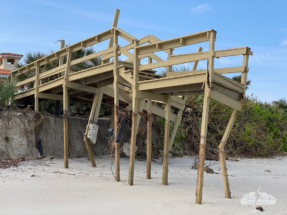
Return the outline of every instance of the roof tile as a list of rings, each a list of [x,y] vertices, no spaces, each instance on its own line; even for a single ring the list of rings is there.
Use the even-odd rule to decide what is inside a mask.
[[[9,75],[12,71],[13,70],[0,69],[0,74],[5,75]]]
[[[0,53],[0,55],[4,55],[15,56],[22,56],[24,55],[12,53]]]

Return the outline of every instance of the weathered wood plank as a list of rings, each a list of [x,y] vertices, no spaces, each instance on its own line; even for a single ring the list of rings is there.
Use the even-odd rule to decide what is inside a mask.
[[[93,87],[88,86],[81,84],[70,82],[69,82],[65,85],[69,88],[70,88],[83,91],[93,93],[95,94],[98,93],[98,89]]]
[[[63,100],[63,95],[52,94],[48,93],[40,93],[39,92],[38,97],[43,99],[58,100]]]
[[[232,108],[240,111],[241,109],[242,111],[242,106],[240,102],[234,100],[218,92],[211,90],[210,94],[210,98],[211,98],[215,100]]]
[[[206,81],[206,76],[203,72],[203,74],[198,74],[192,75],[194,74],[187,75],[177,76],[173,78],[168,77],[164,78],[147,81],[143,81],[139,82],[138,87],[139,90],[149,90],[153,89],[154,90],[167,87],[172,87],[184,85],[188,85],[198,83],[202,83]]]
[[[175,38],[168,40],[161,41],[155,44],[152,44],[140,46],[137,48],[138,50],[139,55],[154,52],[174,48],[197,43],[208,41],[207,34],[207,32],[211,32],[214,30],[210,30],[206,31],[200,32],[176,38]]]
[[[25,84],[30,83],[30,82],[35,81],[36,77],[34,76],[35,77],[28,78],[22,81],[17,83],[15,87],[18,87]]]
[[[168,66],[173,65],[181,64],[189,62],[198,61],[208,59],[209,55],[209,52],[202,52],[198,53],[194,53],[191,55],[186,56],[182,56],[174,57],[175,56],[169,57],[166,61],[162,61],[154,63],[142,65],[139,66],[139,70],[146,70],[151,69]]]

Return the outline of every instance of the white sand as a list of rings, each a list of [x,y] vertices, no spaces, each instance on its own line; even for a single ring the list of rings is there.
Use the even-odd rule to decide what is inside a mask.
[[[261,214],[287,214],[287,158],[257,159],[242,159],[238,162],[232,161],[227,162],[232,199],[225,199],[221,173],[219,172],[220,166],[218,162],[210,167],[220,174],[204,174],[203,205],[195,205],[196,170],[191,169],[193,158],[189,157],[170,159],[169,178],[169,186],[161,186],[162,164],[152,161],[152,180],[145,179],[145,162],[136,160],[134,186],[129,186],[127,182],[128,176],[128,158],[121,158],[121,182],[115,182],[110,170],[111,164],[110,158],[96,159],[98,167],[92,168],[87,158],[70,159],[70,169],[63,169],[63,159],[54,159],[50,161],[26,161],[21,163],[18,168],[0,169],[0,215],[35,214],[48,215],[62,214],[77,215],[102,214],[106,215],[111,214],[139,215],[156,214]],[[262,192],[266,192],[276,198],[276,205],[263,206],[264,212],[257,211],[251,206],[241,205],[240,200],[243,195],[256,190],[260,187]],[[272,172],[264,172],[268,169]],[[31,177],[34,173],[35,177]]]

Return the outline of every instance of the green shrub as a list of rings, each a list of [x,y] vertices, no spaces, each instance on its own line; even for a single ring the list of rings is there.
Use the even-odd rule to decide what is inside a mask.
[[[14,96],[16,92],[15,85],[17,84],[14,82],[10,82],[6,81],[8,82],[0,83],[0,106],[3,107],[9,105],[9,101],[10,103],[14,98]],[[11,106],[13,106],[12,104]]]
[[[262,103],[253,98],[250,97],[245,99],[242,111],[240,111],[229,137],[225,149],[228,155],[233,156],[240,155],[253,157],[274,155],[280,151],[287,151],[287,113],[283,110],[273,105],[265,103]],[[221,140],[233,110],[230,108],[216,101],[211,100],[209,114],[207,140],[207,147],[206,151],[208,155],[213,156],[218,154],[218,149],[217,148]],[[197,96],[195,97],[190,97],[187,104],[191,107],[192,111],[188,113],[184,113],[182,122],[186,130],[186,146],[190,145],[189,151],[191,150],[197,154],[199,149],[202,106],[203,96]]]

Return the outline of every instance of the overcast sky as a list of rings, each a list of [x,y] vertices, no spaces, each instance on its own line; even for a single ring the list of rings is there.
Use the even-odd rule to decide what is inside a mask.
[[[67,43],[72,44],[111,28],[114,13],[116,8],[120,9],[120,15],[118,27],[138,38],[151,34],[163,40],[211,29],[217,30],[216,49],[223,49],[247,46],[255,53],[250,58],[248,78],[253,82],[246,94],[256,96],[259,100],[269,102],[287,97],[287,1],[254,1],[179,1],[158,1],[154,0],[134,1],[66,0],[1,0],[0,13],[2,18],[0,36],[0,53],[7,52],[22,54],[39,51],[48,53],[52,50],[58,50],[60,44],[55,42],[60,39],[65,39]],[[242,66],[242,57],[218,58],[214,66],[218,67]],[[192,47],[184,49],[186,53],[196,51],[198,44]],[[95,47],[97,51],[106,48],[106,44],[102,44]],[[200,62],[199,68],[206,69],[206,62]],[[203,51],[207,49],[207,44],[202,44]],[[158,53],[164,58],[163,53]]]

